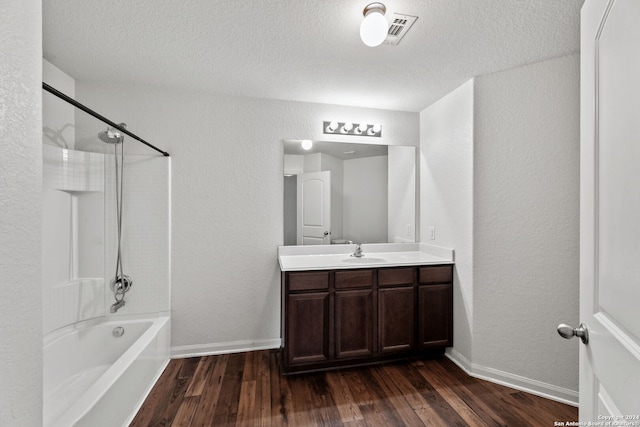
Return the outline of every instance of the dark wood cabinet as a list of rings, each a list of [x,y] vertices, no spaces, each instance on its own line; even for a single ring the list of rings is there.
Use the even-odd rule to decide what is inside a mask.
[[[313,371],[338,367],[373,363],[424,354],[444,351],[445,347],[452,345],[452,265],[391,267],[377,269],[365,268],[360,269],[294,272],[283,272],[283,371],[287,373]]]
[[[286,365],[316,363],[330,360],[330,295],[329,291],[330,281],[329,272],[321,271],[319,272],[310,272],[290,273],[287,278],[287,287],[284,307],[285,337],[284,347],[285,351],[284,357]]]
[[[419,345],[421,349],[451,346],[453,341],[453,293],[452,280],[453,266],[438,266],[436,267],[424,267],[419,269],[420,283],[418,290],[418,306],[419,318],[418,327]]]
[[[379,332],[379,350],[381,354],[387,354],[409,352],[415,349],[416,341],[415,295],[416,267],[409,268],[390,268],[378,270]]]
[[[373,355],[374,351],[373,293],[372,289],[360,289],[362,290],[335,291],[335,355],[336,359],[365,356]]]
[[[423,285],[419,286],[419,340],[421,348],[443,347],[452,346],[452,284],[440,284],[438,285]]]
[[[292,364],[299,363],[320,362],[329,360],[329,292],[298,294],[289,295],[287,299],[288,311],[287,324],[288,328],[287,345],[288,352],[287,361]]]
[[[415,299],[413,286],[401,286],[403,287],[385,288],[379,289],[379,334],[380,352],[384,354],[398,352],[404,352],[413,350],[415,346],[415,316],[414,303]]]

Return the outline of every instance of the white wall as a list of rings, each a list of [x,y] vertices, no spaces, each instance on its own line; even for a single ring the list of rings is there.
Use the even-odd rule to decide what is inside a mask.
[[[388,156],[376,156],[343,161],[344,178],[343,191],[343,225],[344,229],[343,238],[358,243],[379,243],[388,241]]]
[[[454,349],[449,355],[473,374],[561,400],[577,403],[578,373],[578,342],[559,339],[556,330],[558,323],[578,324],[579,174],[579,56],[573,55],[474,78],[421,113],[421,241],[455,249]],[[429,226],[436,226],[436,240],[429,240]]]
[[[578,324],[579,278],[579,55],[572,55],[476,78],[475,90],[474,209],[474,363],[494,369],[570,390],[578,390],[578,341],[560,340],[555,329],[559,323]]]
[[[455,248],[454,291],[454,347],[457,352],[468,360],[472,360],[473,308],[473,158],[474,143],[473,138],[474,81],[470,80],[420,113],[421,147],[420,182],[420,242]],[[429,229],[432,225],[436,229],[434,241],[429,238]]]
[[[283,138],[339,141],[340,136],[322,135],[322,121],[329,119],[382,123],[385,131],[383,138],[363,138],[362,142],[404,145],[418,145],[418,114],[307,103],[259,99],[127,85],[76,82],[76,99],[115,121],[127,122],[131,131],[168,151],[172,157],[172,342],[175,354],[189,354],[221,350],[278,346],[280,334],[280,277],[276,254],[277,246],[283,244]],[[94,137],[103,127],[85,115],[76,114],[78,148],[103,150]],[[127,144],[128,152],[151,153],[147,147]]]
[[[2,33],[0,40],[0,146],[2,154],[0,158],[0,270],[0,286],[5,292],[0,301],[0,404],[0,425],[26,427],[42,425],[42,313],[41,259],[42,185],[41,81],[42,47],[41,2],[34,0],[8,0],[0,3],[0,26]]]

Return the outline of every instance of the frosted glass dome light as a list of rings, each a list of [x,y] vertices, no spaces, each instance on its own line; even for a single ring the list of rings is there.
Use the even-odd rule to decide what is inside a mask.
[[[386,7],[381,3],[371,3],[365,7],[363,12],[364,18],[361,24],[360,31],[361,38],[364,44],[370,47],[381,45],[387,36],[388,30],[388,24],[384,15],[386,11]]]

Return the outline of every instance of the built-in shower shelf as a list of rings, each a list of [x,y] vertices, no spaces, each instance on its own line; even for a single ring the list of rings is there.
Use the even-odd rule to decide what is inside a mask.
[[[45,188],[59,190],[69,192],[104,192],[104,154],[72,150],[49,145],[43,145],[43,183]]]
[[[79,286],[84,287],[93,287],[93,288],[97,287],[104,286],[105,279],[101,277],[89,277],[85,278],[74,278],[67,282],[64,282],[54,285],[54,289]]]
[[[77,151],[48,145],[43,145],[43,211],[43,253],[47,254],[43,267],[43,287],[45,295],[44,334],[61,327],[105,314],[104,252],[105,192],[105,158],[103,154]]]

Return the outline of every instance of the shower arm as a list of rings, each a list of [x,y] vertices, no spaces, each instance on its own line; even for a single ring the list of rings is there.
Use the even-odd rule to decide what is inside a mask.
[[[43,89],[78,108],[110,126],[138,141],[159,152],[164,156],[170,157],[169,153],[162,150],[147,142],[131,132],[101,115],[70,97],[61,92],[44,82],[42,84]]]

